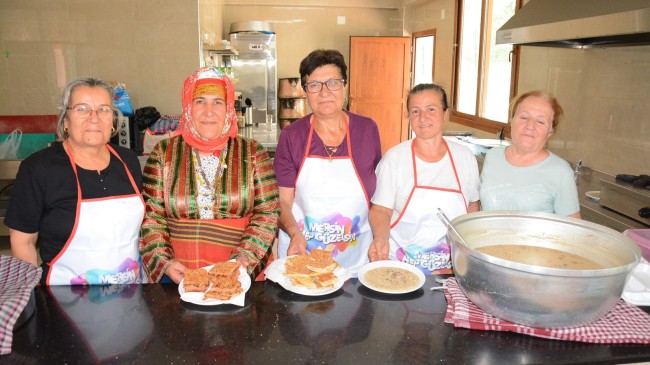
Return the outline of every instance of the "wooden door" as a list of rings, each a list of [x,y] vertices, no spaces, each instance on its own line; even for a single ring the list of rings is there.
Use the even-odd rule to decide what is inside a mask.
[[[409,133],[409,127],[406,108],[406,99],[410,86],[411,52],[411,38],[399,37],[360,37],[352,36],[350,40],[350,74],[349,83],[350,101],[349,106],[351,112],[372,118],[377,123],[381,140],[382,153],[401,142],[408,139]]]

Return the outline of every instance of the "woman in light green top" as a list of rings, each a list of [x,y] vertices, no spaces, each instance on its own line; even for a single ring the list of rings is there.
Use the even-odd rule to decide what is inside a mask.
[[[486,155],[481,175],[480,201],[482,210],[512,210],[545,212],[580,218],[580,209],[577,190],[572,169],[567,162],[546,149],[548,139],[553,135],[563,114],[563,110],[554,96],[543,91],[532,91],[519,96],[512,101],[510,107],[510,121],[512,145],[505,148],[493,148]]]

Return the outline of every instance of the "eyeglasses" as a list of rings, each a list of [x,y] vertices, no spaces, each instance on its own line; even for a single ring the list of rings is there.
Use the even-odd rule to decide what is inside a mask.
[[[314,81],[309,82],[304,85],[305,90],[310,93],[317,93],[321,91],[324,84],[331,91],[337,91],[341,89],[346,83],[344,79],[330,79],[324,82]]]
[[[66,109],[71,110],[76,114],[83,117],[89,117],[94,110],[98,117],[102,118],[106,118],[113,115],[114,109],[110,106],[106,105],[102,105],[96,108],[97,109],[92,109],[89,105],[85,104],[78,104]]]

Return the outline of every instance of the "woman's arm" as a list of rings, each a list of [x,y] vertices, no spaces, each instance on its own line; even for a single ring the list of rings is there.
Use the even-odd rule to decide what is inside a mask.
[[[373,203],[369,211],[369,222],[373,235],[373,239],[368,252],[369,261],[388,260],[389,256],[389,243],[390,221],[392,214],[392,209],[387,208]]]
[[[295,189],[293,188],[279,187],[280,197],[280,205],[281,209],[280,222],[280,227],[290,236],[290,243],[286,255],[289,256],[297,254],[307,254],[307,242],[294,217],[292,211],[295,193]]]
[[[266,150],[260,145],[254,142],[252,146],[254,155],[253,188],[253,206],[248,225],[243,233],[240,245],[234,249],[231,257],[246,265],[249,274],[256,274],[263,268],[258,264],[266,259],[271,254],[271,249],[277,235],[278,222],[280,213],[279,195],[276,180],[271,161]]]
[[[154,148],[145,165],[143,176],[143,196],[145,203],[145,214],[140,233],[139,249],[143,264],[154,282],[159,282],[163,276],[174,262],[173,250],[170,243],[164,199],[164,178],[163,171],[165,155],[161,146],[167,143],[161,142]],[[178,268],[168,274],[174,281],[182,276],[183,268]]]
[[[468,213],[476,212],[480,210],[481,204],[480,206],[480,201],[476,201],[474,202],[470,202],[467,209],[468,211]]]
[[[11,246],[12,255],[22,260],[30,263],[38,267],[36,245],[38,233],[27,233],[12,229],[9,229],[9,235]]]

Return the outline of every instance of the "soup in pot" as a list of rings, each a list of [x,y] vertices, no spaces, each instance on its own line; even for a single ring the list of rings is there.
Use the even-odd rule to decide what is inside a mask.
[[[591,260],[578,255],[555,249],[534,246],[518,245],[495,245],[477,248],[476,250],[485,254],[506,260],[524,264],[560,269],[587,270],[602,269],[605,267]]]

